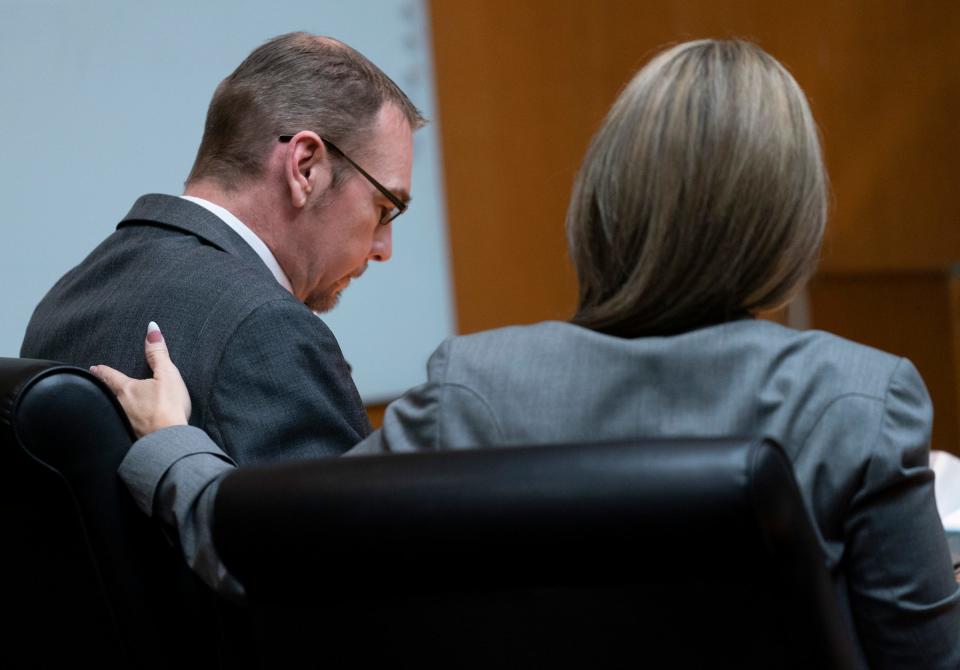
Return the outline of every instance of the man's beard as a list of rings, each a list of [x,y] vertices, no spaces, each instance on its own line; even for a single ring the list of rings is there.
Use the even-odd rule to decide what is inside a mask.
[[[338,304],[340,296],[341,290],[337,289],[309,296],[305,301],[305,305],[312,311],[317,314],[325,313],[331,310]]]
[[[312,311],[317,314],[325,313],[333,309],[339,302],[341,293],[348,287],[349,281],[342,281],[342,286],[340,281],[332,287],[323,291],[319,291],[310,295],[305,299],[304,304]],[[367,263],[361,269],[348,276],[352,279],[357,279],[367,270]]]

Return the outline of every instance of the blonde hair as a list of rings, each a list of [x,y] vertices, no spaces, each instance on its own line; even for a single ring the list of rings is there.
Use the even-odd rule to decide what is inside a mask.
[[[576,180],[567,217],[567,237],[580,285],[579,305],[572,322],[600,331],[627,337],[680,332],[785,304],[815,269],[826,220],[827,182],[815,123],[800,86],[779,62],[755,45],[741,41],[704,40],[680,44],[661,53],[637,73],[618,98],[592,142]]]

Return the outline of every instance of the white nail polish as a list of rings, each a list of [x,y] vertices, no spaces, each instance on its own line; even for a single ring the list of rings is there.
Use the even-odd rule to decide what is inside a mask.
[[[160,330],[159,327],[156,322],[152,321],[148,324],[147,332],[148,334],[152,332],[156,332]]]

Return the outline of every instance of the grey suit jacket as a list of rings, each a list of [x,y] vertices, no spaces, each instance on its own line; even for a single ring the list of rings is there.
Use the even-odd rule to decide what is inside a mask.
[[[766,321],[742,320],[669,337],[620,339],[556,321],[448,339],[428,363],[428,381],[389,406],[382,427],[348,455],[425,450],[674,436],[769,436],[783,445],[791,460],[829,566],[871,668],[960,668],[960,589],[954,580],[948,549],[935,505],[928,452],[932,416],[930,399],[911,362],[818,331],[797,332]],[[156,498],[163,515],[202,558],[188,557],[212,582],[227,577],[215,557],[209,533],[213,497],[220,477],[231,468],[199,430],[173,427],[138,441],[120,470],[144,511],[150,511]]]
[[[20,356],[58,360],[84,366],[105,363],[139,379],[150,375],[142,349],[148,321],[158,321],[191,393],[193,408],[191,423],[204,429],[225,451],[243,465],[282,459],[340,455],[370,432],[369,422],[336,339],[324,323],[280,285],[250,246],[213,213],[185,199],[164,195],[148,195],[139,199],[111,236],[55,284],[36,309],[26,332]]]

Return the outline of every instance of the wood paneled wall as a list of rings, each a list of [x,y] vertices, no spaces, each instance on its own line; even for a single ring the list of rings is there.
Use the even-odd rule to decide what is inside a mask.
[[[789,2],[696,0],[653,2],[630,0],[433,0],[431,7],[437,90],[459,327],[463,333],[505,324],[566,317],[575,303],[575,279],[566,255],[563,224],[570,186],[589,139],[622,86],[646,59],[664,45],[698,37],[743,37],[757,42],[788,66],[807,92],[821,128],[834,197],[830,230],[822,265],[829,270],[877,270],[945,267],[960,257],[960,206],[956,161],[960,148],[960,3],[950,1],[882,0]]]
[[[804,4],[763,0],[675,0],[664,2],[617,0],[432,0],[430,6],[452,262],[459,329],[463,333],[510,324],[569,317],[576,301],[575,276],[566,254],[563,224],[570,188],[587,143],[622,86],[651,55],[667,44],[703,37],[741,37],[754,41],[785,63],[806,91],[821,129],[833,194],[831,221],[822,264],[825,271],[877,274],[945,268],[960,258],[960,205],[956,159],[960,152],[960,3],[949,0],[812,0]],[[840,334],[883,346],[889,339],[873,337],[876,331],[917,316],[914,311],[890,309],[863,322],[827,318]],[[943,314],[917,325],[900,352],[953,350],[949,331],[933,329],[951,320]],[[956,424],[957,379],[952,377],[947,394],[935,394],[939,421],[948,414]],[[811,310],[816,323],[820,293],[813,293]],[[911,299],[897,297],[905,308]],[[819,314],[837,313],[832,306]]]

